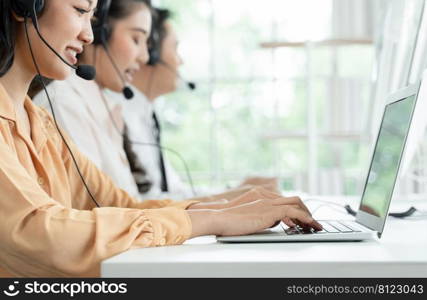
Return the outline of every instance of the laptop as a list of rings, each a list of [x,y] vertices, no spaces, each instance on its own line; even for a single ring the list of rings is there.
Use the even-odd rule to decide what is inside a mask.
[[[404,152],[416,105],[420,84],[415,84],[401,90],[390,96],[385,107],[381,124],[377,137],[357,216],[355,221],[325,220],[317,221],[323,225],[323,231],[305,231],[298,227],[289,228],[282,222],[274,228],[250,235],[238,236],[217,236],[217,241],[233,243],[246,242],[276,242],[339,241],[358,241],[380,238],[384,228],[385,223]]]

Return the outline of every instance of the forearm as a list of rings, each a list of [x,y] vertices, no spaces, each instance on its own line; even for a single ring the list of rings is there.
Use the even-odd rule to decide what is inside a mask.
[[[195,197],[188,199],[192,201],[205,202],[210,202],[215,201],[215,196],[201,196],[199,197]]]
[[[188,200],[193,200],[201,202],[214,202],[226,200],[230,201],[237,197],[238,197],[254,188],[255,187],[247,185],[237,188],[231,189],[225,192],[208,196],[198,197],[192,198]]]
[[[80,211],[64,209],[60,207],[52,207],[47,209],[38,209],[36,213],[27,218],[26,225],[18,224],[20,230],[10,234],[10,241],[6,244],[14,249],[14,255],[2,256],[9,258],[11,271],[22,276],[29,276],[44,277],[49,276],[58,277],[98,276],[99,265],[102,260],[125,251],[131,248],[139,248],[180,244],[190,237],[191,231],[191,221],[183,210],[167,208],[143,211],[124,209],[108,208],[96,209],[92,211]]]
[[[198,236],[211,235],[218,235],[220,231],[218,224],[219,213],[217,210],[205,209],[198,210],[191,210],[187,212],[191,220],[192,226],[192,232],[190,238],[193,238]]]

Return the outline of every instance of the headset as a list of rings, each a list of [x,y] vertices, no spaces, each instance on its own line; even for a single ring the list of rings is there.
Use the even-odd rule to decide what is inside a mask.
[[[17,15],[21,17],[31,18],[34,24],[35,23],[36,23],[34,19],[41,14],[43,10],[45,5],[44,0],[12,0],[11,3],[12,9],[15,13]],[[35,14],[33,13],[35,10]]]
[[[39,30],[38,21],[38,16],[42,13],[45,6],[45,0],[12,0],[11,3],[13,12],[19,17],[23,17],[25,21],[25,25],[27,25],[26,21],[29,17],[32,21],[35,29],[39,37],[46,46],[64,63],[76,71],[76,75],[84,79],[89,80],[94,80],[96,73],[95,67],[88,65],[80,65],[76,66],[72,65],[65,60],[44,38],[41,34]]]
[[[12,0],[12,10],[16,15],[24,18],[24,23],[25,33],[31,56],[32,59],[42,85],[48,99],[55,125],[58,132],[67,149],[70,154],[74,164],[85,188],[94,204],[99,208],[100,206],[94,197],[84,179],[74,155],[64,136],[59,128],[53,107],[52,102],[36,60],[34,54],[28,32],[28,17],[32,20],[34,26],[39,37],[50,50],[67,65],[76,70],[76,74],[82,78],[88,80],[92,80],[95,76],[95,70],[93,66],[87,65],[74,66],[65,61],[49,44],[43,37],[39,31],[38,20],[38,15],[41,14],[44,8],[44,0]]]
[[[323,204],[319,206],[315,209],[312,212],[313,215],[320,208],[324,206],[345,208],[346,213],[356,217],[357,215],[357,211],[353,210],[351,206],[347,204],[342,204],[336,203],[332,201],[323,200],[315,198],[311,198],[304,200],[304,202],[305,203],[312,201],[323,203]],[[426,212],[420,210],[412,206],[410,208],[405,211],[401,212],[394,212],[387,214],[390,216],[397,218],[402,218],[400,219],[411,217],[414,213],[418,212],[423,213],[419,216],[422,217],[427,216]]]
[[[161,32],[163,29],[162,27],[165,20],[169,18],[169,11],[161,9],[154,8],[152,28],[151,34],[149,40],[149,50],[148,48],[149,56],[149,60],[146,65],[154,66],[160,62],[161,56]]]
[[[122,91],[125,99],[129,100],[133,98],[134,94],[130,87],[127,86],[123,76],[109,50],[108,43],[111,36],[113,30],[108,22],[108,15],[110,8],[111,4],[111,0],[99,0],[97,7],[97,10],[95,14],[95,20],[92,24],[92,28],[94,36],[93,46],[101,45],[105,51],[118,76],[122,82],[124,87]]]
[[[94,20],[92,23],[92,27],[94,38],[93,45],[101,45],[106,43],[110,40],[112,30],[110,25],[108,23],[108,14],[111,4],[111,0],[100,0],[97,6],[97,9],[94,16],[95,16]]]
[[[148,50],[149,54],[149,60],[146,64],[153,67],[159,64],[161,64],[166,67],[169,71],[173,73],[181,80],[187,85],[190,90],[195,90],[197,85],[193,82],[185,80],[178,71],[177,71],[168,64],[161,59],[162,41],[164,37],[164,31],[163,27],[164,25],[164,21],[168,19],[170,15],[169,11],[165,9],[161,9],[155,8],[154,11],[153,22],[153,26],[152,31],[150,37],[150,46]]]

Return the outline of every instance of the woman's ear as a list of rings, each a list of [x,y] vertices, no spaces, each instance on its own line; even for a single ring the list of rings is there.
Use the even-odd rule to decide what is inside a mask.
[[[20,16],[17,15],[15,11],[12,10],[12,15],[14,19],[18,22],[23,23],[24,21],[24,17]]]

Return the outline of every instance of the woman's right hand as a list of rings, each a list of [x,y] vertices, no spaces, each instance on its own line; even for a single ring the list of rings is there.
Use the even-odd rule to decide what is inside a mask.
[[[313,219],[308,211],[296,203],[295,197],[289,198],[282,197],[275,199],[260,199],[234,207],[218,210],[190,210],[188,212],[192,221],[193,231],[191,237],[206,235],[215,235],[230,236],[251,234],[273,227],[277,222],[282,221],[289,226],[293,227],[297,224],[307,228],[311,228],[321,231],[322,227],[318,222]]]

